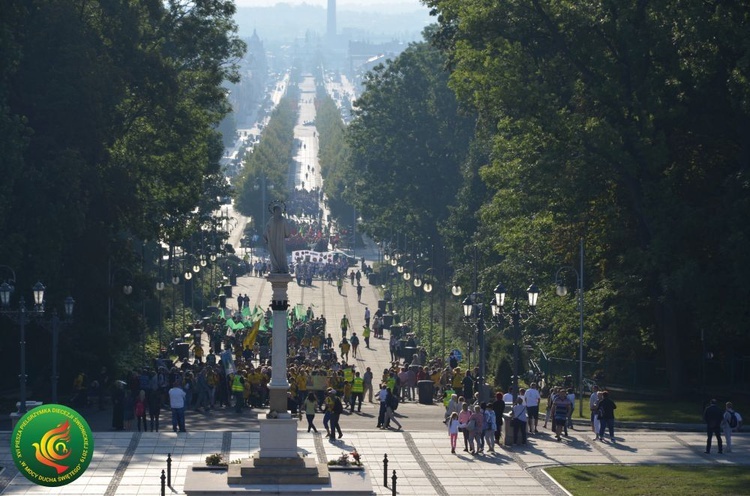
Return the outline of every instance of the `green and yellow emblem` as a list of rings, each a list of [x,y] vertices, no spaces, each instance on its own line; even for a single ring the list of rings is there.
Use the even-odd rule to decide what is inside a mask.
[[[89,465],[93,455],[94,442],[91,430],[87,422],[78,412],[64,405],[52,404],[37,407],[27,412],[17,423],[11,439],[11,451],[15,465],[26,478],[40,485],[52,487],[65,485],[79,478]]]

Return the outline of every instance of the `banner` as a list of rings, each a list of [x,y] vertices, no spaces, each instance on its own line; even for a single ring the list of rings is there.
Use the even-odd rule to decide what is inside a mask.
[[[260,327],[261,319],[256,320],[251,329],[247,334],[243,342],[243,349],[246,348],[253,349]]]
[[[221,352],[220,356],[226,375],[234,374],[236,371],[231,350],[226,350]]]
[[[347,256],[346,254],[340,251],[333,251],[321,252],[310,250],[294,250],[292,253],[292,259],[294,262],[323,263],[321,264],[329,263],[333,263],[335,258],[341,259]]]

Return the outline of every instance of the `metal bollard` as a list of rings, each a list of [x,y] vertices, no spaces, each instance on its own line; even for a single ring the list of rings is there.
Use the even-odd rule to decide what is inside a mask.
[[[162,470],[161,477],[160,476],[161,482],[161,496],[166,496],[166,488],[165,484],[166,480],[165,470]]]
[[[397,471],[393,470],[392,481],[392,496],[396,496],[397,494],[397,477],[396,472]]]
[[[172,464],[171,453],[168,453],[167,462],[167,486],[171,488],[171,466]]]
[[[387,452],[384,456],[383,465],[384,463],[384,474],[383,485],[384,487],[388,487],[388,461]]]

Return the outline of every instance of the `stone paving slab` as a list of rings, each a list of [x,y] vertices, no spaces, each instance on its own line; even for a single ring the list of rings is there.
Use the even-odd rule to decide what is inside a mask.
[[[383,487],[383,454],[388,453],[389,486],[393,469],[398,473],[397,489],[399,495],[445,495],[468,491],[502,495],[530,495],[557,494],[544,485],[537,472],[529,469],[566,464],[636,463],[641,464],[670,463],[708,466],[722,464],[750,465],[749,437],[743,432],[733,438],[733,453],[707,455],[703,453],[705,437],[698,433],[672,433],[643,431],[619,432],[616,444],[594,441],[591,432],[577,432],[560,442],[542,434],[530,437],[528,445],[497,449],[496,453],[477,456],[463,452],[461,443],[457,454],[450,454],[449,437],[442,432],[345,431],[343,438],[332,442],[323,437],[316,440],[313,434],[300,429],[298,436],[299,449],[310,456],[318,456],[318,442],[326,459],[338,458],[342,452],[358,451],[373,482],[374,494],[391,495],[391,487]],[[8,449],[0,450],[0,461],[10,479],[2,495],[37,494],[63,495],[76,494],[91,496],[159,494],[161,470],[166,469],[166,454],[171,452],[173,488],[167,494],[181,494],[186,474],[193,464],[203,462],[207,455],[221,451],[227,433],[207,431],[183,434],[167,433],[95,433],[94,459],[86,473],[69,485],[57,488],[36,486],[15,471]],[[231,444],[229,460],[245,457],[259,448],[259,432],[240,431],[228,434]],[[0,432],[0,445],[10,446],[10,432]],[[122,466],[130,446],[134,446],[126,464]],[[111,482],[117,475],[119,481],[114,488]]]

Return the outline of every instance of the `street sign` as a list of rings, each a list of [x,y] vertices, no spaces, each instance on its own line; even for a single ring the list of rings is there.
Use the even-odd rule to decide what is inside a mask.
[[[462,360],[462,354],[460,350],[456,349],[455,349],[451,351],[451,352],[459,362]]]

